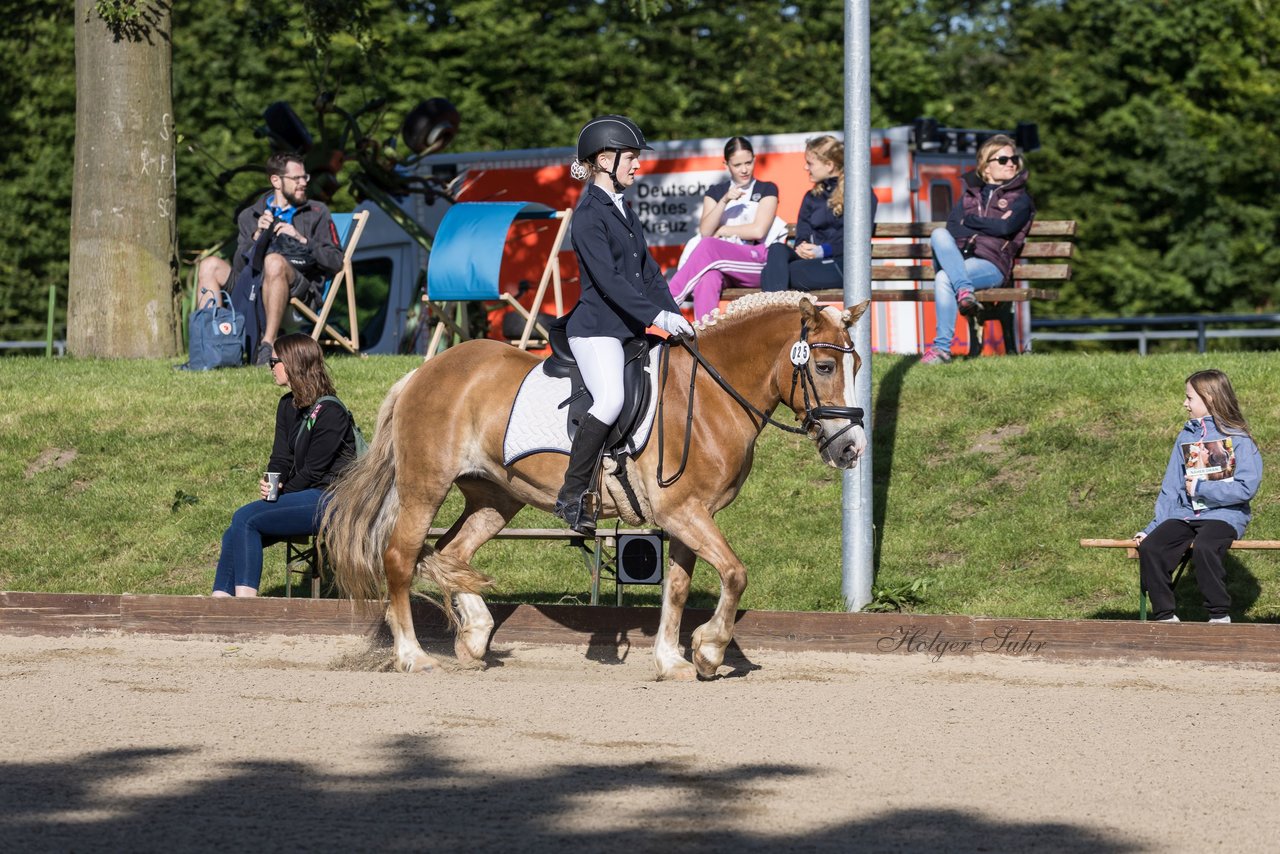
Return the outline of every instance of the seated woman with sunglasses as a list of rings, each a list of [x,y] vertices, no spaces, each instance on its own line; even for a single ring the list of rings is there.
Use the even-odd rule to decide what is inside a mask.
[[[962,199],[951,210],[946,227],[933,230],[930,239],[935,271],[935,306],[937,322],[934,341],[921,360],[923,364],[935,365],[949,363],[958,313],[971,316],[982,309],[974,291],[1000,286],[1010,278],[1014,261],[1021,251],[1035,214],[1034,202],[1027,188],[1027,171],[1011,137],[998,133],[979,147],[976,170],[965,174]]]
[[[337,397],[319,344],[306,334],[292,333],[276,339],[268,362],[276,385],[290,388],[277,405],[274,444],[266,470],[279,475],[278,497],[274,497],[266,476],[259,483],[260,499],[243,506],[234,513],[230,527],[224,532],[212,596],[256,596],[261,578],[264,548],[289,537],[315,534],[324,505],[324,491],[355,456],[355,441],[352,417]]]

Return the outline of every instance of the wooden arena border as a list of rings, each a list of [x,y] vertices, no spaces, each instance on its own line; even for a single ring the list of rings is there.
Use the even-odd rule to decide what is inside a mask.
[[[1125,621],[1024,620],[902,614],[742,611],[737,618],[735,642],[748,658],[752,649],[890,654],[931,659],[983,656],[1047,660],[1188,661],[1280,669],[1280,624],[1219,625]],[[182,596],[65,594],[0,592],[0,635],[69,635],[98,632],[237,638],[273,635],[358,635],[374,637],[384,632],[381,611],[359,607],[349,600],[263,598],[235,600]],[[563,605],[515,605],[492,602],[496,643],[651,646],[660,613],[655,607],[598,607]],[[447,640],[444,618],[427,602],[414,602],[414,621],[423,640]],[[710,616],[709,610],[690,610],[684,624],[696,627]]]

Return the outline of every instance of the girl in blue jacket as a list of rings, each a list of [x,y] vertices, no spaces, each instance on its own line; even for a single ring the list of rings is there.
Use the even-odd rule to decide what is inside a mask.
[[[1262,476],[1262,461],[1227,375],[1216,369],[1194,373],[1186,379],[1184,406],[1190,417],[1176,440],[1157,500],[1153,522],[1133,537],[1139,546],[1142,587],[1149,593],[1154,620],[1177,623],[1171,575],[1187,547],[1191,544],[1196,578],[1211,623],[1229,623],[1230,598],[1223,559],[1232,541],[1243,536],[1251,514],[1249,502],[1256,493]]]

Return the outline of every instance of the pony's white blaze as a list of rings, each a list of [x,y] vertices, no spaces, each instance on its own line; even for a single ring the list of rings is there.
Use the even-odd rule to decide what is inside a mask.
[[[844,400],[846,407],[858,407],[855,382],[855,367],[856,355],[852,353],[843,354],[842,361],[844,385]],[[853,435],[853,441],[856,457],[860,459],[865,451],[867,443],[865,431],[862,425],[854,425],[851,431]]]
[[[856,364],[856,357],[853,352],[841,354],[841,361],[843,380],[843,404],[847,407],[858,407],[855,384]],[[864,427],[855,424],[850,431],[854,452],[855,459],[860,459],[866,449],[867,441]],[[842,313],[833,306],[827,306],[823,312],[829,312],[835,324],[843,324]],[[840,424],[834,428],[840,430],[845,424]]]

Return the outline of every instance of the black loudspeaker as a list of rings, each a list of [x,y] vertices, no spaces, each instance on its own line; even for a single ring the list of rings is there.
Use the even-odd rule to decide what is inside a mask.
[[[1018,122],[1014,134],[1017,146],[1022,152],[1027,153],[1039,150],[1041,148],[1037,124],[1032,122]]]
[[[618,584],[661,584],[663,573],[663,538],[658,535],[645,534],[641,535],[622,535],[618,537],[616,562],[617,580]]]
[[[312,148],[313,140],[305,125],[293,110],[288,103],[281,101],[271,103],[264,111],[263,116],[274,150],[304,154]]]
[[[446,99],[437,97],[422,101],[407,115],[402,123],[401,135],[408,147],[416,154],[421,154],[439,151],[448,146],[457,134],[460,124],[460,116],[456,108]]]
[[[917,151],[934,150],[940,148],[939,123],[935,119],[924,117],[918,117],[913,121],[914,139],[915,146]]]

